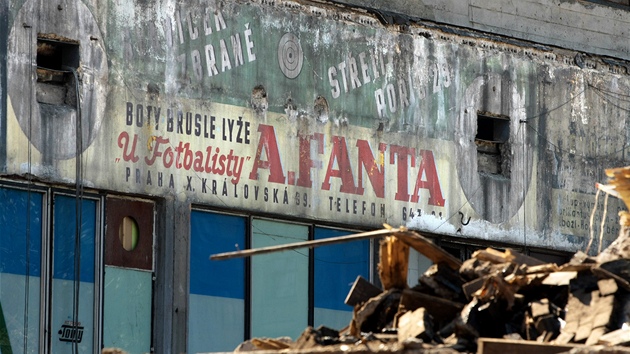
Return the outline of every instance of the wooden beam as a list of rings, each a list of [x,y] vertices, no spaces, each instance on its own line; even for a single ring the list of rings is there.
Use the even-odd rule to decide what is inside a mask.
[[[411,231],[404,227],[398,228],[391,228],[372,231],[324,239],[299,242],[295,243],[229,252],[212,255],[210,260],[219,260],[243,257],[247,257],[255,255],[289,250],[306,247],[311,248],[328,245],[387,236],[395,236],[412,248],[419,252],[435,263],[444,263],[453,269],[458,269],[461,265],[461,261],[415,231]]]
[[[400,229],[381,229],[383,230],[378,230],[360,233],[329,238],[317,240],[312,240],[287,244],[250,249],[216,254],[210,256],[210,260],[221,260],[234,258],[247,257],[255,255],[277,252],[307,247],[312,248],[327,245],[336,244],[354,241],[374,238],[391,235],[395,232],[402,230]]]
[[[462,264],[460,260],[449,253],[440,247],[436,245],[430,240],[413,231],[410,231],[406,230],[399,231],[393,234],[414,249],[435,263],[444,263],[454,270],[459,270]]]
[[[452,301],[439,297],[426,294],[408,289],[403,290],[399,306],[408,311],[413,311],[421,307],[425,308],[430,315],[433,316],[434,322],[443,324],[450,322],[456,315],[462,311],[464,304]]]
[[[399,238],[394,236],[389,236],[380,242],[380,260],[378,266],[378,272],[381,283],[385,291],[395,288],[396,289],[404,289],[408,287],[407,282],[409,251],[409,246]]]
[[[360,304],[364,303],[370,299],[378,295],[383,292],[381,289],[374,285],[364,278],[362,276],[358,275],[352,287],[345,300],[345,304],[353,307]]]
[[[574,344],[569,344],[563,345],[547,343],[541,343],[533,341],[501,339],[495,338],[479,338],[477,354],[503,354],[507,353],[514,354],[528,354],[532,353],[543,354],[552,354],[569,352],[572,348],[584,348],[584,345]]]

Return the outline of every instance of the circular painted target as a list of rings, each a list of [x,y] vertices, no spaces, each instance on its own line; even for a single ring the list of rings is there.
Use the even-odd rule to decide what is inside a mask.
[[[12,53],[6,58],[8,95],[20,127],[30,142],[43,156],[44,161],[67,160],[77,157],[77,145],[84,151],[92,144],[98,135],[105,113],[109,83],[109,66],[103,41],[90,39],[89,35],[98,38],[104,38],[99,30],[99,26],[90,9],[81,1],[73,2],[72,10],[59,11],[57,2],[42,2],[38,0],[24,1],[13,22],[8,42],[8,53]],[[58,97],[53,95],[40,95],[40,91],[32,86],[40,87],[33,74],[33,70],[38,58],[40,45],[44,48],[60,48],[52,51],[56,53],[73,53],[66,56],[58,57],[59,65],[67,65],[79,70],[81,79],[78,86],[71,74],[65,74],[69,79],[63,83],[75,89],[79,88],[80,102],[65,103],[65,99],[59,101],[39,101],[44,97]],[[31,21],[32,14],[38,11],[54,15],[55,21]],[[80,134],[76,129],[76,121],[80,118],[81,127]],[[24,27],[28,22],[32,27]],[[76,56],[77,61],[69,60]],[[53,71],[60,68],[50,67]]]
[[[293,79],[299,75],[303,64],[303,52],[298,38],[293,33],[286,33],[280,40],[278,48],[278,58],[280,69],[287,78]]]

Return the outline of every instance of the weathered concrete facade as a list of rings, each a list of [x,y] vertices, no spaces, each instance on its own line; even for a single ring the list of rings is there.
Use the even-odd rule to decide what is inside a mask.
[[[336,3],[354,6],[382,14],[386,21],[402,23],[418,18],[439,23],[480,31],[573,50],[583,53],[602,55],[618,58],[627,59],[630,52],[627,39],[630,35],[628,31],[628,4],[623,5],[623,1],[591,0],[561,0],[555,1],[539,0],[514,2],[507,0],[489,2],[480,0],[452,1],[427,0],[419,1],[394,0],[383,3],[377,1],[337,0]]]
[[[603,180],[601,169],[623,163],[626,144],[623,93],[627,84],[625,69],[574,52],[480,36],[470,37],[420,25],[383,27],[373,16],[296,3],[229,3],[215,7],[211,4],[142,4],[93,8],[78,3],[75,9],[27,2],[14,13],[9,36],[8,85],[10,107],[7,118],[10,134],[7,172],[24,174],[24,141],[31,123],[35,174],[60,182],[73,178],[76,112],[70,105],[42,102],[39,88],[29,95],[31,58],[37,55],[35,33],[80,39],[82,142],[86,185],[107,190],[155,196],[172,195],[182,201],[370,226],[407,223],[417,214],[443,221],[442,230],[422,229],[473,237],[488,237],[489,232],[507,233],[506,241],[521,242],[529,228],[531,245],[550,246],[565,235],[586,236],[565,214],[588,213],[588,208],[569,209],[545,196],[590,198],[594,193],[594,182]],[[476,139],[480,132],[478,115],[505,120],[506,137],[500,139],[506,152],[501,158],[505,172],[479,172]],[[458,224],[459,212],[479,223],[477,229]],[[106,152],[107,158],[90,158],[89,150]],[[39,22],[25,28],[32,13],[39,13]],[[574,249],[570,242],[559,247]]]
[[[0,12],[0,39],[1,157],[6,178],[32,178],[43,184],[69,186],[77,183],[98,193],[136,196],[156,200],[154,324],[153,343],[157,352],[186,352],[187,283],[191,205],[253,214],[365,228],[402,224],[432,234],[568,251],[581,250],[589,239],[591,212],[595,209],[595,229],[602,227],[605,243],[617,237],[616,213],[623,205],[617,200],[595,201],[595,183],[604,181],[603,169],[627,164],[629,89],[626,40],[612,44],[628,14],[623,10],[580,2],[529,2],[489,9],[479,2],[427,4],[405,14],[420,18],[400,24],[382,24],[382,16],[327,4],[286,1],[224,2],[214,1],[60,2],[11,0]],[[576,30],[569,19],[562,31],[552,31],[550,23],[567,14],[594,23],[593,17],[614,15],[612,20],[596,24],[598,37],[586,25]],[[401,12],[411,6],[402,2],[387,2],[384,12]],[[545,6],[557,8],[542,20],[532,20]],[[506,29],[518,13],[519,30]],[[421,19],[452,24],[448,27]],[[616,56],[615,61],[594,54]]]

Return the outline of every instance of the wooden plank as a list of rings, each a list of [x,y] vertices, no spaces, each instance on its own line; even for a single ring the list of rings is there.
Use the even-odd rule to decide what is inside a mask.
[[[485,282],[489,277],[490,276],[484,276],[463,284],[462,289],[467,299],[470,300],[472,299],[474,293],[480,289],[481,289]]]
[[[371,283],[360,275],[358,275],[353,285],[344,302],[346,304],[353,307],[357,305],[365,302],[371,298],[379,295],[382,291],[381,289]]]
[[[580,348],[585,346],[577,344],[573,345],[565,344],[541,343],[533,341],[490,338],[479,338],[477,354],[504,354],[508,353],[513,354],[529,354],[533,353],[540,354],[554,354],[567,352],[574,348]]]
[[[622,345],[630,343],[630,327],[625,329],[619,329],[605,334],[600,337],[597,342],[598,344],[611,345]]]
[[[395,236],[400,238],[411,247],[435,263],[443,263],[449,266],[450,268],[458,270],[462,264],[460,260],[433,243],[433,242],[417,233],[412,231],[399,231],[394,234]]]
[[[623,278],[628,281],[630,281],[630,259],[621,258],[623,259],[617,259],[604,263],[600,264],[599,267],[617,275]]]
[[[413,311],[423,306],[431,316],[432,316],[436,323],[450,322],[458,313],[462,311],[464,304],[447,300],[442,298],[414,291],[409,289],[403,290],[400,302],[400,307],[408,311]]]
[[[537,266],[542,266],[547,264],[541,260],[538,259],[530,256],[525,255],[508,248],[505,252],[511,254],[514,258],[512,262],[520,265],[522,264],[526,265],[530,267]]]
[[[358,308],[353,311],[353,318],[350,324],[349,329],[350,333],[355,336],[360,337],[362,332],[381,332],[383,328],[393,321],[398,310],[401,298],[401,293],[399,289],[392,289],[382,293],[375,297],[369,300]]]
[[[597,290],[587,293],[580,290],[573,293],[580,301],[581,305],[578,310],[579,320],[579,325],[574,337],[574,341],[579,342],[587,339],[590,335],[593,328],[593,321],[595,317],[594,311],[596,310],[595,303],[596,300],[599,295],[599,291]]]
[[[533,301],[530,306],[531,310],[532,316],[534,319],[538,317],[550,314],[550,311],[549,300],[545,298],[538,301]]]
[[[507,252],[502,252],[492,248],[488,248],[484,250],[478,250],[473,253],[471,257],[484,261],[488,261],[497,264],[512,262],[515,257],[511,253]]]
[[[444,263],[440,263],[434,264],[419,278],[419,283],[428,287],[431,288],[434,293],[439,296],[451,300],[458,300],[463,297],[462,286],[464,282],[458,271],[452,269]]]
[[[597,275],[598,277],[605,278],[609,278],[614,279],[617,283],[617,285],[623,288],[627,291],[630,291],[630,282],[619,276],[603,268],[597,267],[593,267],[592,270],[593,274]]]
[[[211,260],[220,260],[243,257],[247,257],[255,255],[283,251],[296,249],[305,247],[312,248],[321,246],[348,242],[394,235],[411,247],[435,263],[444,263],[453,269],[459,269],[462,262],[417,232],[411,231],[404,227],[399,228],[384,229],[318,240],[313,240],[275,246],[221,253],[209,256]]]
[[[602,279],[597,282],[598,287],[601,295],[605,296],[617,293],[618,287],[616,281],[613,279]]]
[[[594,314],[593,321],[593,327],[600,327],[607,326],[609,323],[613,314],[614,304],[614,293],[609,295],[599,297],[591,308]]]
[[[607,331],[605,327],[600,327],[596,328],[593,328],[589,336],[585,342],[585,345],[590,346],[597,344],[602,335],[606,333],[606,331]]]
[[[561,269],[554,263],[548,263],[539,265],[532,266],[528,266],[526,270],[525,270],[527,274],[546,273],[551,273],[559,271]]]
[[[431,318],[426,309],[421,307],[413,311],[405,312],[398,320],[398,325],[397,338],[400,343],[410,338],[419,338],[428,343],[432,341],[434,335],[433,332],[433,326]]]
[[[312,248],[320,246],[336,244],[354,241],[374,238],[392,235],[396,232],[408,231],[405,227],[398,229],[384,229],[354,234],[317,240],[313,240],[273,246],[265,247],[215,254],[210,256],[210,260],[221,260],[234,258],[247,257],[255,255],[284,251],[307,247]]]
[[[556,286],[569,285],[570,281],[578,276],[578,271],[561,271],[559,272],[550,273],[543,281],[542,284],[545,285],[552,285]]]
[[[378,267],[379,276],[384,290],[394,289],[403,289],[408,287],[407,283],[407,279],[409,252],[409,246],[396,237],[388,236],[380,243],[380,261]]]
[[[279,350],[289,348],[291,344],[276,339],[270,338],[252,338],[251,341],[258,349],[267,350]]]
[[[572,332],[563,332],[561,331],[560,335],[554,340],[553,341],[554,343],[559,344],[566,344],[570,342],[573,338],[574,337],[574,333]]]

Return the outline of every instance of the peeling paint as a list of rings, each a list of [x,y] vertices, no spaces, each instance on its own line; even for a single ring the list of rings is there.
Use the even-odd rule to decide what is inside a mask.
[[[578,249],[584,242],[584,225],[575,223],[574,212],[583,215],[585,201],[594,196],[594,183],[602,181],[604,168],[627,164],[629,77],[620,69],[625,63],[473,32],[419,23],[391,26],[364,12],[321,4],[306,4],[290,1],[222,2],[199,0],[184,3],[172,0],[129,4],[111,1],[87,7],[80,2],[46,15],[28,31],[19,24],[48,6],[29,0],[21,7],[12,1],[13,26],[9,35],[7,173],[23,174],[27,157],[23,148],[30,142],[36,149],[31,166],[37,175],[51,182],[68,183],[74,181],[77,113],[69,107],[42,109],[29,85],[36,82],[33,70],[37,32],[50,33],[78,41],[81,47],[81,105],[86,185],[99,189],[152,196],[168,196],[192,203],[376,228],[386,222],[459,237],[494,240],[545,247]],[[478,145],[502,149],[486,161],[475,143],[481,132],[494,139],[478,117],[484,114],[505,120],[506,138]],[[29,134],[26,128],[31,107],[39,134]],[[500,160],[495,171],[477,168]],[[457,221],[461,213],[471,220],[466,226]]]

